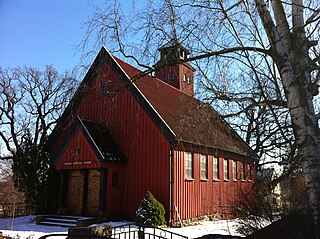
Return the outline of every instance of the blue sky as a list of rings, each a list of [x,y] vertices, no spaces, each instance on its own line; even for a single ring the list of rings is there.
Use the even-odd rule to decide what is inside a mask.
[[[78,64],[80,55],[75,52],[74,46],[80,43],[86,31],[82,28],[84,23],[91,14],[93,9],[89,4],[89,0],[0,0],[0,67],[5,68],[25,65],[35,67],[42,69],[46,65],[52,64],[61,74],[67,69],[71,69]],[[95,5],[102,6],[104,1],[92,1]]]

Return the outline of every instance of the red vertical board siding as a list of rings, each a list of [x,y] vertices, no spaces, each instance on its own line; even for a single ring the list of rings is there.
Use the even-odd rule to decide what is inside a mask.
[[[120,147],[127,158],[127,162],[122,169],[123,181],[121,184],[121,191],[116,196],[111,193],[112,169],[108,174],[108,194],[107,196],[109,212],[107,212],[110,217],[115,217],[118,212],[125,218],[131,220],[135,219],[135,213],[146,191],[150,191],[164,205],[169,218],[170,194],[170,145],[164,136],[135,99],[127,89],[123,88],[114,96],[102,95],[102,86],[108,81],[111,89],[118,89],[124,85],[120,83],[116,74],[112,71],[108,65],[105,65],[100,74],[104,76],[99,81],[95,81],[88,90],[83,100],[77,110],[76,114],[85,119],[101,123],[107,127],[114,139]],[[113,198],[123,198],[121,206],[115,205],[117,201]],[[119,208],[119,211],[111,209],[111,205],[115,208]]]
[[[174,205],[177,209],[175,209],[174,220],[178,220],[178,212],[181,219],[195,218],[206,215],[217,214],[227,218],[231,216],[231,206],[233,205],[234,199],[237,199],[239,195],[239,189],[250,188],[253,184],[247,180],[243,181],[239,180],[233,182],[232,165],[232,160],[228,160],[229,166],[229,180],[224,180],[224,176],[223,157],[219,157],[219,167],[220,179],[216,181],[213,178],[213,155],[207,155],[208,159],[208,178],[205,180],[201,179],[200,153],[193,153],[194,165],[193,164],[194,176],[192,180],[190,180],[185,178],[185,166],[184,151],[174,151]],[[240,173],[239,171],[238,178]]]
[[[180,85],[180,89],[184,92],[189,95],[194,95],[194,76],[193,71],[188,68],[188,67],[184,65],[180,65],[179,69]],[[192,81],[188,83],[188,82],[183,81],[183,76],[184,74],[188,74],[187,75],[190,79],[188,80]]]
[[[125,176],[123,173],[123,165],[110,165],[108,166],[107,187],[107,200],[106,205],[107,215],[109,219],[116,220],[123,219],[124,215],[122,210],[122,206],[124,202],[125,198],[123,196],[123,191],[122,189],[124,185],[125,181]],[[113,185],[112,180],[113,174],[114,172],[118,173],[118,185]]]
[[[57,165],[57,170],[64,169],[80,169],[84,167],[89,168],[97,168],[101,167],[101,164],[95,153],[80,130],[78,129],[71,141],[66,145],[66,147],[63,152]]]

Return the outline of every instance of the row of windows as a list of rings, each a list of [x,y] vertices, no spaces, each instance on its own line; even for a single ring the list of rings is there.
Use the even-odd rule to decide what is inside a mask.
[[[161,77],[163,81],[166,81],[168,79],[171,81],[175,80],[174,79],[174,73],[172,72],[168,74],[167,79],[165,74],[162,74],[162,77]],[[187,84],[191,84],[191,80],[190,78],[187,74],[183,74],[183,81],[187,83]]]
[[[193,154],[190,152],[185,152],[185,170],[186,178],[188,179],[192,179],[193,177],[193,165],[194,167],[193,158]],[[201,179],[208,179],[208,159],[206,155],[200,155],[200,161]],[[245,164],[243,161],[239,164],[241,165],[240,178],[241,180],[245,180],[247,175],[249,180],[252,180],[252,169],[250,164]],[[220,180],[220,162],[219,158],[215,157],[213,157],[213,179],[216,180]],[[225,159],[223,161],[223,179],[226,180],[230,180],[230,166],[229,161],[231,160]],[[238,165],[239,165],[238,161],[233,160],[232,163],[233,171],[233,180],[238,180]],[[247,167],[247,172],[246,170]],[[245,174],[247,173],[248,175]]]

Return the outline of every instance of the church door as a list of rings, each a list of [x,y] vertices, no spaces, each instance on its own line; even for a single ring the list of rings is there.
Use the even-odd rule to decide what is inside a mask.
[[[88,173],[87,195],[86,206],[86,215],[95,216],[99,215],[99,210],[100,190],[100,171],[96,170],[89,170]]]
[[[67,202],[68,214],[75,215],[80,215],[82,214],[84,193],[84,173],[79,170],[71,170],[70,172],[69,170],[68,181]]]

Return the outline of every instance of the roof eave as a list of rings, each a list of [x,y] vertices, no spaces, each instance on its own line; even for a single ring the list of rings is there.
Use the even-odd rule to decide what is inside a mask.
[[[259,158],[253,151],[253,154],[245,154],[228,150],[221,148],[213,146],[207,145],[205,145],[198,143],[191,142],[184,140],[175,139],[172,143],[171,146],[172,144],[173,149],[177,149],[179,150],[183,148],[187,150],[196,150],[204,152],[209,152],[215,154],[217,155],[215,156],[222,156],[222,155],[226,156],[226,155],[232,158],[236,158],[241,159],[248,161],[256,162],[260,159]]]

